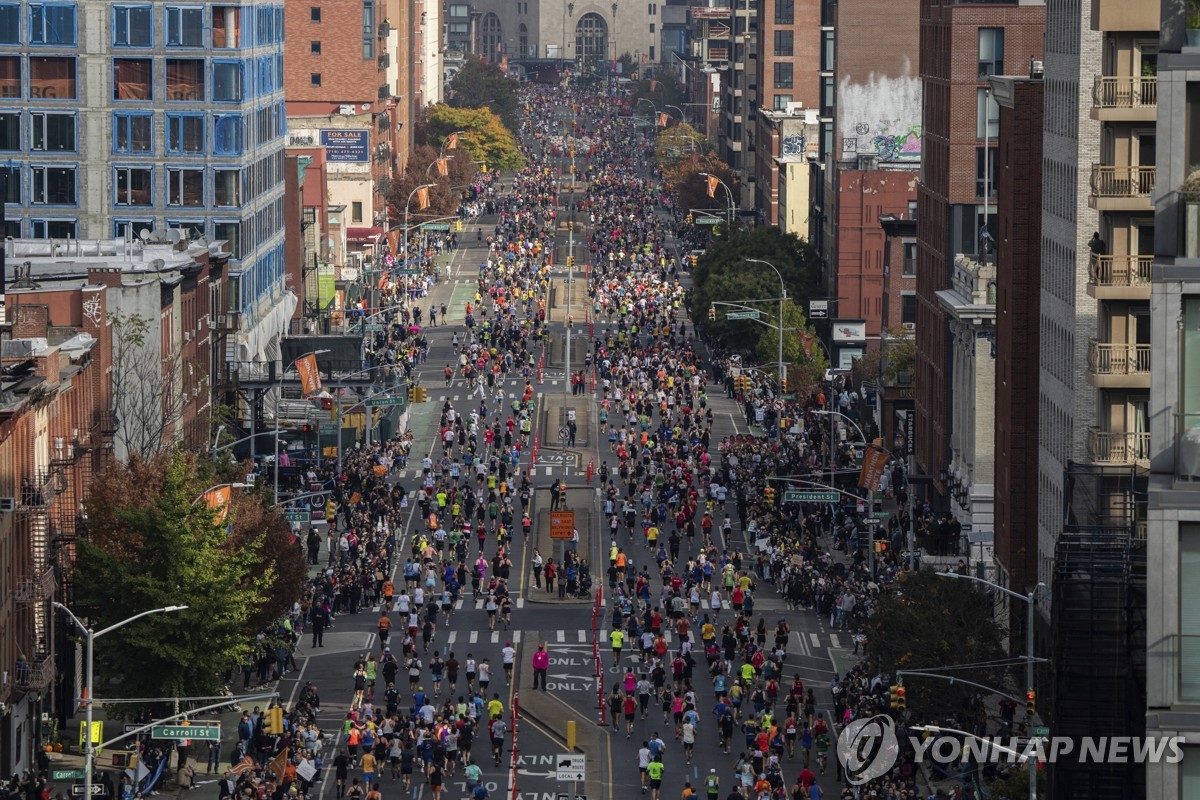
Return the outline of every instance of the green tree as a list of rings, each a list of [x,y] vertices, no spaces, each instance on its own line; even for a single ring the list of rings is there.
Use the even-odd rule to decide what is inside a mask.
[[[655,153],[656,162],[664,171],[673,168],[678,162],[692,153],[706,153],[711,149],[708,140],[690,124],[682,122],[660,130],[656,136]]]
[[[1004,687],[1005,668],[994,663],[1006,657],[1002,646],[1005,630],[996,620],[996,606],[988,594],[966,586],[963,582],[940,577],[930,568],[902,575],[898,591],[882,593],[865,627],[869,645],[883,672],[894,675],[898,670],[938,670],[957,665],[989,663],[994,665],[955,671],[960,678],[991,687]],[[960,682],[913,676],[905,679],[908,710],[920,719],[937,719],[976,707],[983,691]]]
[[[105,627],[142,611],[174,604],[188,605],[185,611],[146,618],[96,640],[99,693],[112,697],[210,696],[220,692],[221,674],[250,658],[255,634],[286,611],[298,595],[305,568],[297,543],[288,546],[287,528],[274,511],[268,513],[260,499],[233,491],[227,513],[210,508],[202,495],[210,486],[194,455],[173,450],[148,461],[135,457],[127,464],[115,463],[98,476],[86,505],[89,536],[78,544],[74,578],[75,610],[97,628]],[[134,704],[119,706],[120,713],[132,715],[141,709]]]
[[[663,172],[667,186],[673,192],[680,207],[686,209],[704,208],[726,210],[729,204],[729,196],[724,188],[717,186],[711,198],[708,193],[707,178],[699,173],[706,173],[715,175],[735,192],[737,183],[730,167],[718,157],[713,150],[681,153],[675,163]]]
[[[465,62],[450,84],[447,101],[452,107],[472,109],[489,108],[498,116],[511,133],[515,134],[519,128],[519,106],[516,83],[504,75],[497,65],[486,62],[474,55],[468,55]]]
[[[1028,768],[1020,763],[1008,766],[1008,773],[1005,777],[997,779],[987,786],[989,800],[1027,800],[1029,796],[1029,787]],[[1047,769],[1038,769],[1036,780],[1036,789],[1038,797],[1047,796],[1046,775]]]
[[[484,162],[488,169],[504,171],[516,170],[524,165],[525,160],[511,131],[506,128],[498,115],[488,108],[458,108],[445,105],[435,105],[427,111],[427,122],[431,141],[439,145],[453,132],[462,131],[458,138],[458,150],[469,154],[469,159]],[[456,161],[463,157],[458,155]]]
[[[789,381],[788,391],[804,393],[814,390],[829,365],[825,350],[819,343],[817,333],[798,304],[789,298],[784,304],[783,360]],[[754,353],[759,363],[777,373],[779,346],[779,332],[752,321],[732,321],[730,326],[754,326],[760,331]],[[763,318],[772,324],[777,324],[778,305],[761,303],[753,306],[763,310]],[[746,330],[746,341],[751,339],[750,331]]]

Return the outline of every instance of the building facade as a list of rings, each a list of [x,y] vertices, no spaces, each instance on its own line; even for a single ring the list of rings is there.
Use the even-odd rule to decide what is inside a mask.
[[[174,228],[187,237],[229,241],[234,286],[227,311],[239,336],[230,357],[245,361],[268,360],[292,312],[284,281],[283,148],[287,125],[284,107],[284,7],[278,1],[114,4],[103,0],[45,3],[0,2],[0,167],[8,173],[7,236],[47,239],[101,239],[168,234]]]

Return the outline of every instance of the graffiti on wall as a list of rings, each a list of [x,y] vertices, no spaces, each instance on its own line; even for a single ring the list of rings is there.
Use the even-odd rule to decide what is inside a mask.
[[[920,161],[922,132],[921,122],[922,86],[910,65],[906,67],[901,75],[893,76],[872,73],[865,79],[852,82],[849,76],[843,77],[838,88],[837,117],[838,136],[842,144],[842,158],[853,158],[858,155],[874,155],[882,161]]]

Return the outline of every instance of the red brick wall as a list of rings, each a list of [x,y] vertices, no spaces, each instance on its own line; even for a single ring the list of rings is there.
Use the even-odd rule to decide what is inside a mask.
[[[376,39],[376,56],[369,59],[362,58],[362,0],[286,0],[284,84],[288,102],[307,101],[363,104],[377,102],[378,87],[386,81],[386,72],[378,68],[377,58],[383,51],[384,40]],[[321,7],[321,22],[311,22],[310,8]],[[313,87],[310,78],[313,73],[321,73],[321,87]],[[377,24],[384,19],[384,3],[377,3]],[[321,41],[321,54],[311,54],[312,41]]]

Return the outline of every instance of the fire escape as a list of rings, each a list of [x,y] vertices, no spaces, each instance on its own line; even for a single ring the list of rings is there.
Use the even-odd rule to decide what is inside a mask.
[[[16,669],[16,685],[19,690],[34,693],[45,692],[52,684],[56,673],[52,606],[56,584],[50,528],[52,510],[56,503],[56,495],[64,479],[58,470],[36,470],[22,480],[14,522],[14,534],[17,542],[27,543],[26,550],[18,555],[15,598],[17,603],[16,614],[17,641],[19,645]]]

